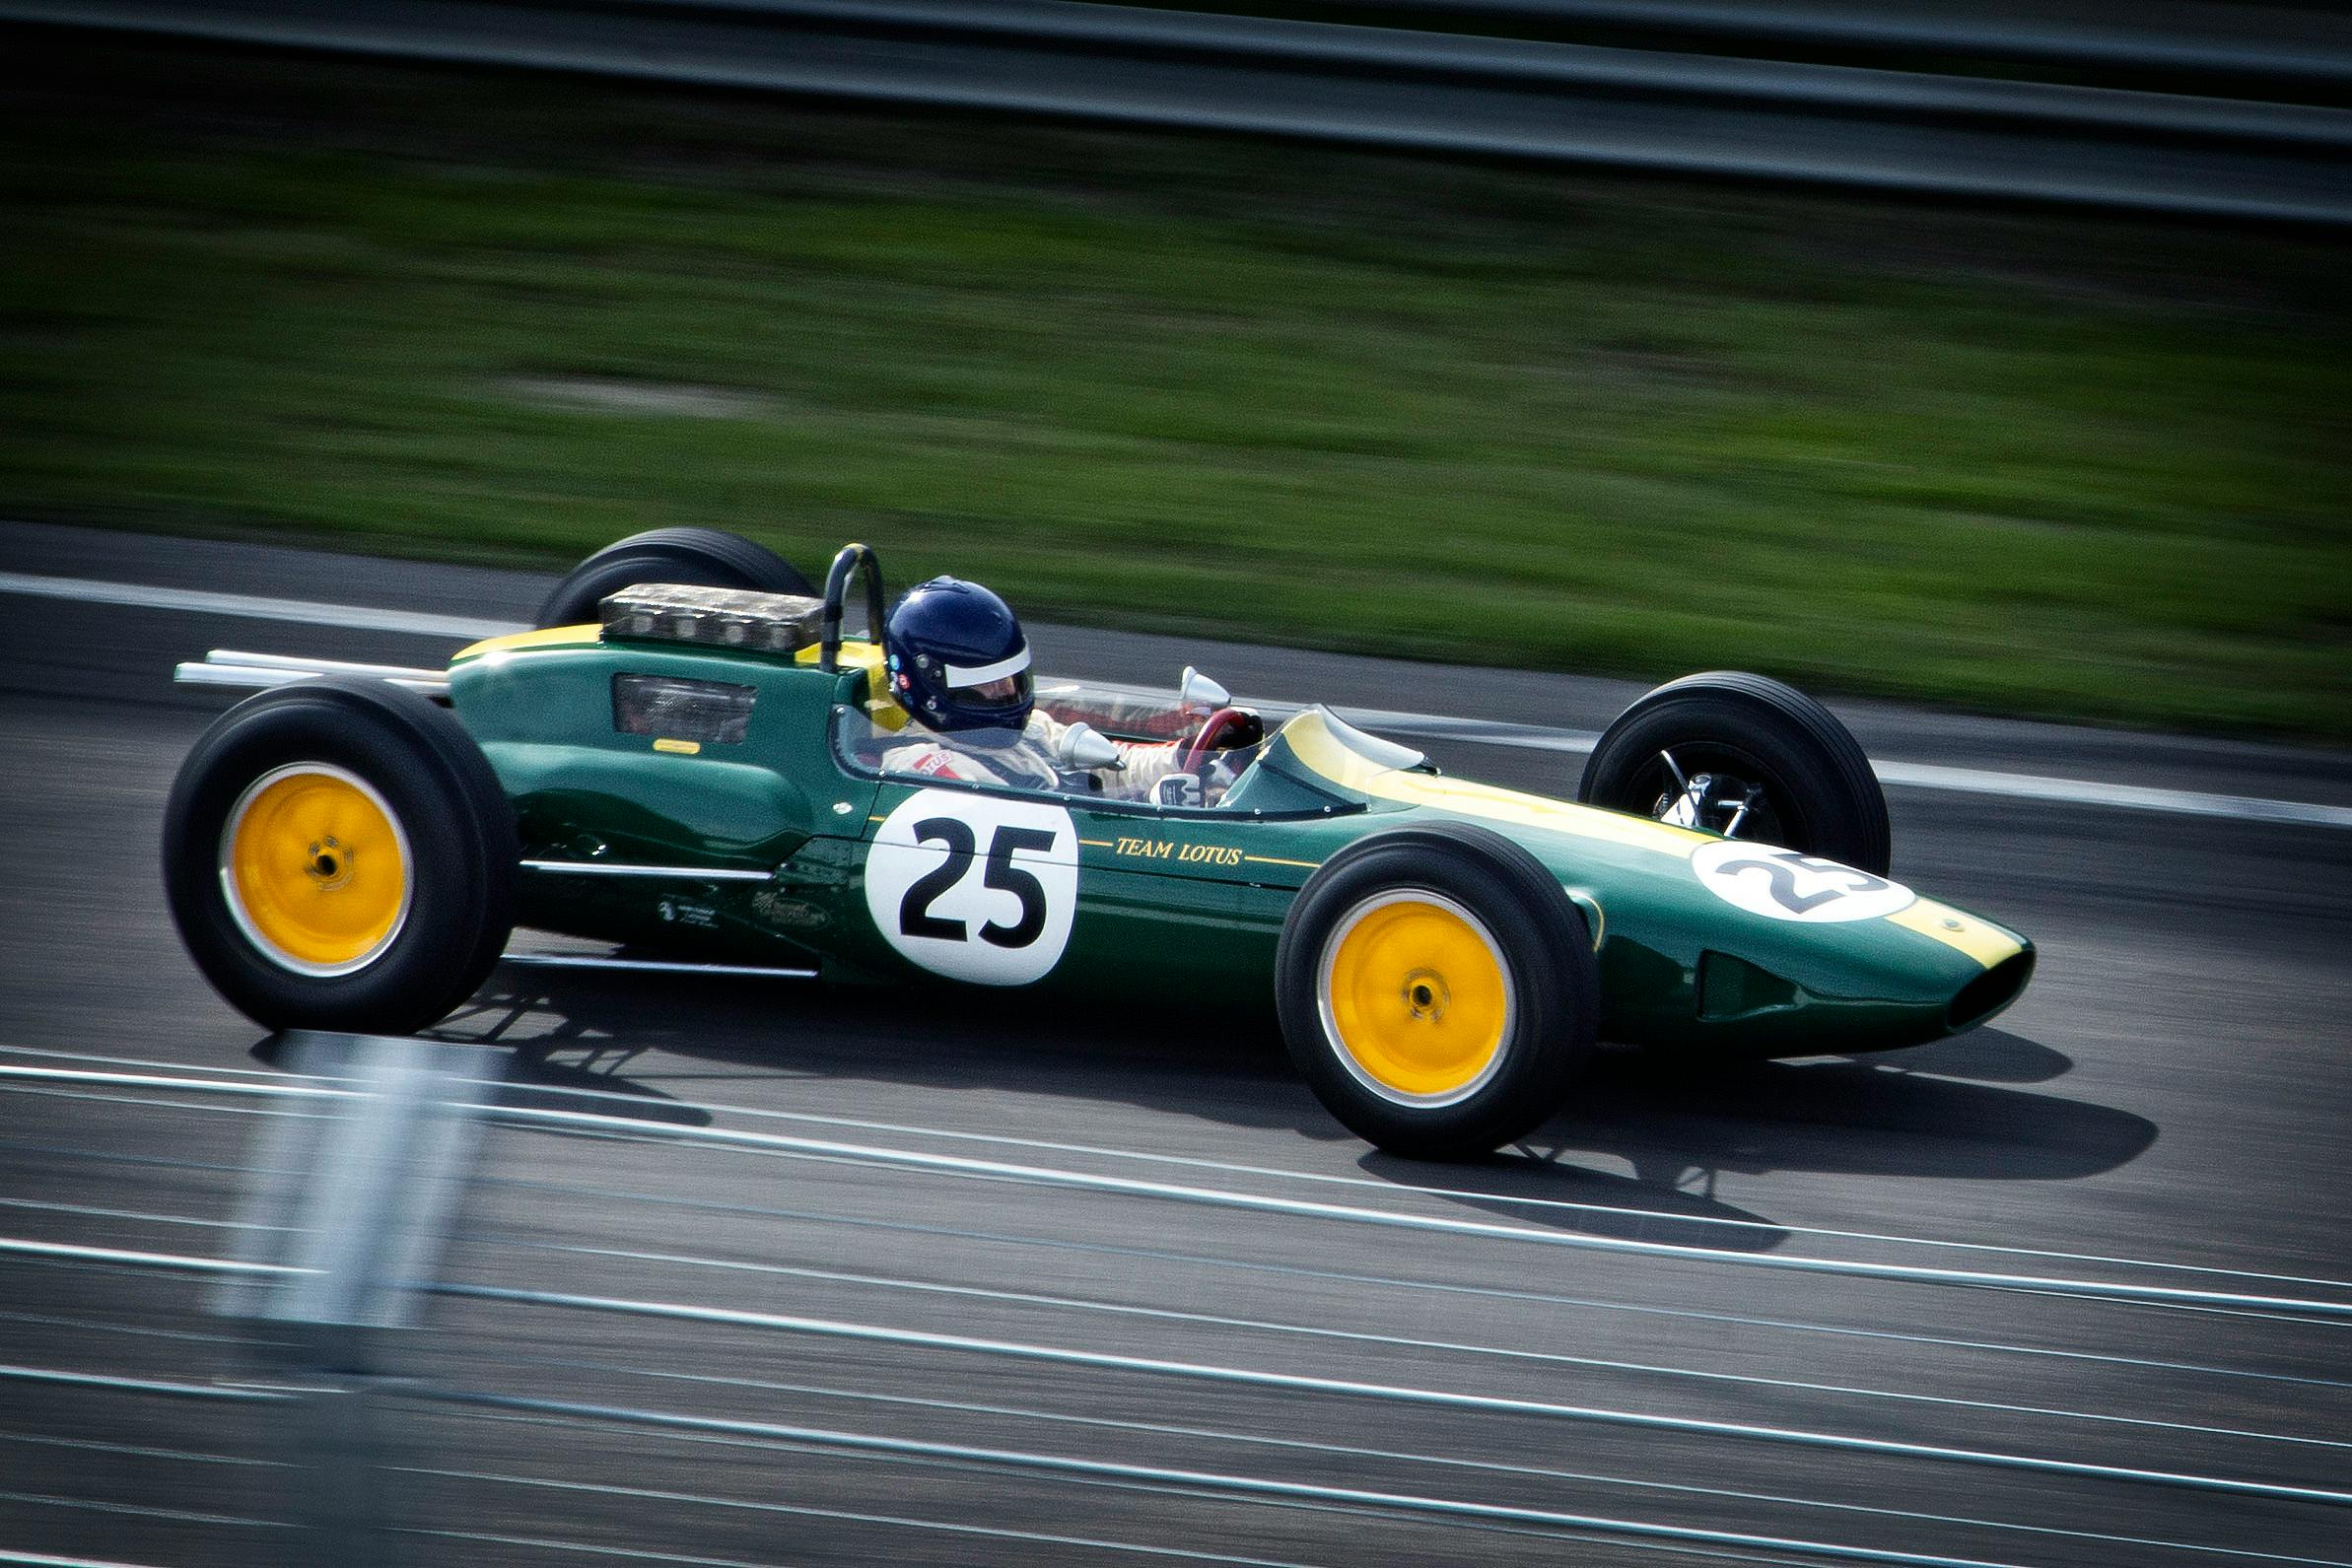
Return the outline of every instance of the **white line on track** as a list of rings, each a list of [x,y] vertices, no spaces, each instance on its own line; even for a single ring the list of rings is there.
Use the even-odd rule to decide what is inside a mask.
[[[84,1453],[104,1453],[131,1457],[248,1468],[292,1468],[293,1462],[86,1439],[77,1439],[19,1432],[0,1432],[0,1442],[71,1450]],[[242,1340],[230,1341],[224,1335],[224,1342],[245,1343]]]
[[[1905,787],[2097,807],[2311,827],[2352,829],[2352,807],[2254,796],[2183,790],[1970,768],[1873,759],[1873,768],[1883,784]],[[376,607],[0,571],[0,593],[473,641],[527,630],[525,624]],[[1598,733],[1395,711],[1346,707],[1343,712],[1373,726],[1415,736],[1511,748],[1581,754],[1591,751]]]
[[[1700,1215],[1289,1169],[1132,1149],[710,1102],[675,1102],[686,1110],[856,1129],[1206,1170],[1226,1176],[1256,1176],[1429,1196],[1476,1203],[1488,1202],[1616,1218],[1684,1223],[1695,1229],[1716,1228],[1819,1237],[2188,1273],[2352,1291],[2352,1281],[2317,1276],[2226,1268],[2113,1255],[2030,1248]],[[283,1071],[209,1064],[200,1067],[159,1059],[0,1045],[0,1054],[59,1058],[82,1064],[151,1068],[177,1074],[223,1074],[268,1082],[284,1080]],[[544,1085],[511,1077],[468,1080],[504,1091],[643,1105],[641,1096],[570,1085]],[[127,1102],[184,1108],[185,1102],[121,1099]],[[347,1084],[357,1080],[324,1074],[315,1081]],[[13,1076],[0,1072],[0,1088]],[[112,1101],[116,1096],[101,1094],[89,1097]]]
[[[1972,793],[2064,803],[2304,826],[2352,828],[2352,807],[2116,784],[2092,783],[2048,776],[2021,775],[1951,766],[1873,761],[1873,769],[1884,784],[1950,792]]]
[[[818,1337],[1226,1384],[1459,1410],[1744,1439],[1825,1449],[2336,1506],[2352,1506],[2352,1491],[2195,1472],[2163,1470],[1995,1450],[1979,1450],[1797,1428],[1298,1374],[1213,1363],[1184,1361],[816,1318],[684,1304],[435,1281],[420,1288],[451,1298],[737,1327]],[[494,1402],[482,1398],[435,1394],[434,1398],[458,1402]],[[525,1407],[528,1401],[499,1400],[511,1407]]]
[[[1685,1224],[1695,1231],[1719,1229],[1770,1235],[1795,1235],[2218,1276],[2352,1291],[2352,1280],[2221,1267],[2114,1255],[2023,1247],[1602,1204],[1535,1195],[1307,1171],[1143,1150],[711,1102],[681,1101],[675,1103],[692,1111],[966,1142],[1211,1171],[1225,1176],[1252,1176],[1432,1197],[1470,1203],[1493,1203],[1605,1218]],[[643,1096],[563,1084],[541,1084],[511,1077],[471,1080],[509,1092],[584,1098],[642,1107]],[[276,1075],[255,1069],[226,1068],[0,1046],[6,1054],[55,1056],[78,1061],[164,1068],[190,1074],[228,1072],[266,1079]]]
[[[46,1242],[21,1238],[0,1238],[0,1254],[102,1265],[113,1264],[189,1273],[284,1276],[311,1273],[311,1269],[195,1255],[173,1254]]]
[[[220,615],[472,641],[528,629],[524,624],[374,607],[89,579],[0,572],[0,592],[139,608]]]
[[[1701,1542],[1842,1560],[1913,1565],[1917,1568],[2012,1568],[1980,1559],[1950,1557],[1674,1525],[1241,1475],[1188,1470],[907,1438],[511,1396],[436,1394],[428,1396],[441,1402],[506,1410],[532,1411],[708,1434],[732,1434],[817,1448],[939,1461],[996,1465],[1072,1476],[1094,1476],[1199,1492],[1254,1495],[1353,1512],[1357,1508],[1552,1527],[1658,1541]]]
[[[2352,1381],[2250,1370],[2199,1363],[1930,1334],[1902,1329],[1871,1329],[1833,1323],[1601,1299],[1530,1287],[1483,1285],[1250,1260],[1140,1244],[1094,1243],[1016,1232],[862,1217],[763,1204],[658,1196],[629,1190],[491,1177],[488,1184],[538,1196],[580,1197],[610,1204],[647,1204],[695,1213],[835,1226],[941,1241],[1035,1249],[1283,1278],[1607,1313],[1743,1329],[1756,1329],[2123,1367],[2140,1372],[2179,1373],[2334,1389],[2352,1389]]]
[[[284,1230],[288,1227],[258,1224],[250,1222],[104,1207],[80,1204],[9,1197],[0,1197],[0,1206],[72,1214],[83,1217],[124,1219],[148,1223],[219,1229],[256,1230]]]
[[[633,1377],[679,1384],[813,1397],[857,1404],[1005,1417],[1047,1425],[1202,1440],[1228,1447],[1249,1447],[1416,1465],[1556,1483],[1590,1483],[1648,1492],[1871,1516],[2212,1555],[2310,1565],[2314,1568],[2352,1568],[2341,1560],[2289,1557],[2249,1548],[2209,1546],[2051,1526],[1665,1480],[1614,1472],[1579,1470],[1231,1430],[908,1395],[888,1395],[865,1389],[659,1370],[591,1360],[517,1355],[509,1363],[588,1372],[611,1382]],[[764,1447],[758,1440],[712,1436],[692,1441]]]
[[[1994,1401],[1902,1390],[1815,1382],[1705,1368],[1691,1368],[1467,1341],[1383,1333],[1178,1309],[818,1268],[669,1253],[509,1239],[501,1245],[517,1249],[796,1278],[825,1283],[1164,1321],[1194,1326],[1331,1339],[1380,1347],[1424,1350],[1819,1394],[1932,1404],[2316,1447],[2352,1448],[2352,1442],[2242,1428],[2205,1425],[2065,1407]]]
[[[1972,1288],[2000,1289],[2175,1307],[2213,1308],[2352,1322],[2352,1301],[2254,1295],[2241,1292],[1730,1251],[1287,1198],[1226,1189],[1188,1186],[917,1150],[506,1104],[484,1111],[492,1124],[533,1124],[623,1140],[670,1140],[774,1157],[926,1172],[951,1178],[1084,1191],[1233,1210],[1586,1251],[1784,1271]],[[325,1080],[270,1082],[158,1076],[0,1064],[0,1079],[147,1087],[263,1099],[358,1099],[360,1091],[322,1086]],[[0,1251],[102,1253],[0,1238]],[[219,1261],[186,1261],[221,1269],[262,1269]],[[273,1265],[262,1272],[303,1272]]]
[[[1812,1321],[1604,1300],[1536,1289],[1485,1286],[1252,1261],[1132,1244],[1091,1243],[1025,1234],[858,1217],[772,1205],[661,1196],[635,1191],[490,1177],[490,1184],[541,1194],[587,1197],[597,1202],[650,1204],[695,1212],[842,1226],[948,1240],[1044,1249],[1392,1289],[1538,1303],[1547,1306],[1867,1340],[1897,1340],[1912,1344],[2224,1378],[2338,1389],[2352,1388],[2352,1381],[2249,1370],[2215,1365],[1948,1336]],[[237,1173],[245,1167],[38,1145],[16,1145],[22,1151],[174,1169]],[[107,1331],[207,1339],[223,1336],[172,1334],[165,1330],[110,1327]],[[0,1317],[47,1322],[1,1311]],[[2300,1276],[2255,1275],[2259,1279],[2294,1279]]]
[[[504,1106],[487,1113],[493,1121],[534,1123],[622,1138],[698,1143],[793,1157],[923,1171],[945,1176],[1078,1190],[1235,1210],[1614,1254],[1711,1262],[1760,1269],[2133,1301],[2142,1304],[2213,1307],[2352,1321],[2352,1301],[2265,1296],[2188,1288],[1727,1251],[1279,1197],[1231,1190],[1178,1185],[929,1152],[581,1113]],[[7,1066],[0,1073],[14,1075],[44,1070]],[[251,1092],[258,1086],[222,1084],[233,1092]]]
[[[978,1538],[1020,1541],[1035,1545],[1061,1545],[1191,1562],[1234,1565],[1238,1568],[1314,1568],[1295,1560],[1241,1556],[1188,1548],[983,1526],[967,1522],[932,1521],[906,1516],[849,1512],[837,1509],[630,1486],[602,1478],[588,1482],[461,1469],[393,1466],[397,1472],[442,1479],[478,1480],[511,1485],[805,1518],[885,1525]],[[549,1545],[571,1553],[597,1553],[596,1546],[567,1541]],[[633,1552],[672,1563],[713,1563],[719,1560]],[[507,1541],[516,1538],[464,1535],[454,1532],[431,1531],[425,1534],[459,1538]]]
[[[1681,1223],[1697,1230],[1718,1229],[1852,1241],[2191,1274],[2352,1293],[2352,1279],[2215,1266],[2118,1255],[2036,1248],[1704,1215],[1300,1170],[1127,1148],[704,1101],[669,1101],[675,1110],[972,1143],[1201,1170],[1223,1176],[1261,1177],[1476,1203],[1491,1203],[1614,1219]],[[187,1078],[200,1087],[206,1076],[278,1084],[292,1082],[348,1085],[357,1079],[331,1074],[314,1074],[296,1079],[279,1069],[245,1068],[0,1044],[0,1056],[32,1056],[107,1068],[136,1067]],[[614,1104],[642,1111],[644,1096],[565,1084],[542,1084],[511,1077],[472,1077],[465,1081],[489,1090]],[[0,1065],[0,1091],[61,1093],[32,1087],[23,1080],[44,1076]],[[173,1109],[196,1109],[187,1101],[149,1100],[99,1091],[86,1097],[115,1103],[151,1104]],[[74,1082],[110,1076],[102,1072],[67,1074]],[[169,1081],[161,1076],[127,1075],[143,1082]]]
[[[8,1380],[225,1400],[273,1400],[289,1397],[279,1392],[212,1384],[199,1384],[135,1378],[63,1369],[0,1365],[0,1377]]]
[[[1689,1226],[1695,1233],[1714,1229],[1773,1236],[1794,1235],[2240,1278],[2352,1292],[2352,1280],[2220,1267],[2105,1254],[2023,1247],[1690,1213],[1284,1168],[1137,1149],[704,1101],[678,1101],[679,1108],[697,1112],[897,1134],[1210,1171],[1224,1176],[1250,1176],[1533,1209]],[[0,1055],[48,1057],[89,1065],[148,1068],[170,1073],[281,1080],[284,1071],[209,1063],[196,1065],[154,1058],[0,1045]],[[568,1084],[545,1084],[516,1077],[486,1077],[467,1080],[503,1092],[601,1101],[642,1108],[644,1096]],[[99,1094],[87,1098],[181,1109],[186,1103]],[[331,1074],[312,1074],[319,1082],[350,1083],[358,1080]]]

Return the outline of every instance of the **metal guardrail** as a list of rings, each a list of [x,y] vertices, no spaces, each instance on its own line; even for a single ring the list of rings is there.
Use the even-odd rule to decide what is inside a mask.
[[[0,21],[863,101],[1083,119],[1690,175],[1778,180],[1957,198],[2088,205],[2209,218],[2352,226],[2352,109],[2202,96],[1049,0],[357,0],[330,9],[296,0],[0,0]],[[2136,42],[2129,33],[2065,28],[1919,27],[1811,13],[1778,24],[1778,36],[1960,48],[2246,74],[2352,81],[2352,52],[2224,48],[2179,37]],[[1732,31],[1775,25],[1746,8],[1680,5],[1649,18]],[[1629,20],[1623,4],[1513,8],[1556,20]]]
[[[2121,72],[2248,77],[2312,84],[2352,84],[2352,27],[2339,15],[2313,9],[2297,13],[2257,12],[2230,3],[2140,7],[2127,28],[2111,20],[2014,12],[1977,5],[1838,7],[1782,4],[1757,0],[1392,0],[1385,10],[1438,21],[1557,26],[1584,25],[1742,43],[1942,55]],[[1304,0],[1340,19],[1355,8],[1355,0]]]

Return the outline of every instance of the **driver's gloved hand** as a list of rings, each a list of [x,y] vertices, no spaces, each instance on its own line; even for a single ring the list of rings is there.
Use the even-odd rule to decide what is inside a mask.
[[[1213,797],[1231,787],[1256,757],[1255,750],[1236,749],[1216,754],[1203,770],[1203,782],[1207,793]]]

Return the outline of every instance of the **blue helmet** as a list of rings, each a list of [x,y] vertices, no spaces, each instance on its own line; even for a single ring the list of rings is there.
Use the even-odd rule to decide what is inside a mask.
[[[920,723],[941,731],[1022,731],[1034,704],[1030,652],[1016,616],[999,595],[977,583],[942,576],[913,587],[898,601],[887,618],[885,638],[887,675],[893,696]]]

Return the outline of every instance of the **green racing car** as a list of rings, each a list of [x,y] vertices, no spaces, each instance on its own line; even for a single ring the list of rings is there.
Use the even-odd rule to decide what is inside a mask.
[[[481,986],[519,925],[617,944],[615,954],[559,961],[660,971],[781,974],[879,989],[942,984],[1116,997],[1130,1007],[1206,994],[1272,1008],[1298,1068],[1339,1121],[1385,1150],[1439,1159],[1482,1153],[1522,1136],[1562,1106],[1599,1040],[1711,1055],[1799,1056],[1904,1048],[1974,1027],[2017,999],[2035,965],[2025,937],[1892,881],[1885,801],[1860,748],[1825,708],[1775,681],[1730,672],[1688,677],[1640,698],[1600,738],[1573,801],[1453,779],[1416,752],[1310,706],[1270,724],[1192,672],[1168,695],[1079,681],[1038,681],[1032,701],[1067,765],[1015,783],[944,767],[889,638],[878,565],[863,545],[841,551],[820,593],[765,548],[710,529],[662,529],[608,546],[559,584],[533,630],[473,645],[437,670],[217,651],[181,679],[263,689],[219,716],[185,759],[168,805],[163,864],[173,916],[196,964],[226,999],[265,1027],[405,1032],[432,1026]],[[844,636],[845,598],[863,580],[866,635]]]

